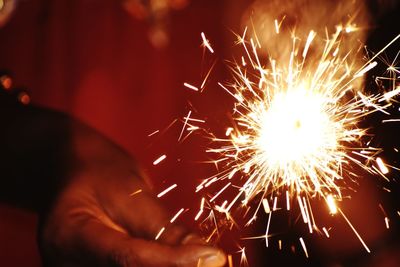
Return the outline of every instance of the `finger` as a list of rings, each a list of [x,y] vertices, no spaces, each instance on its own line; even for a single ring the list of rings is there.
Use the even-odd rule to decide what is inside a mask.
[[[205,245],[208,243],[205,240],[198,235],[193,233],[190,233],[184,237],[181,241],[181,244],[186,245]]]
[[[80,247],[80,251],[85,251],[101,266],[107,266],[100,264],[107,263],[125,267],[132,266],[167,267],[171,266],[188,267],[193,266],[214,267],[223,266],[225,263],[225,255],[219,250],[211,247],[200,245],[190,245],[170,246],[147,240],[131,238],[127,235],[109,228],[98,221],[94,219],[89,219],[83,226],[79,228],[75,236],[76,240],[76,247]]]
[[[107,191],[102,188],[98,193],[100,203],[104,208],[109,217],[128,231],[133,236],[137,236],[149,239],[154,239],[158,236],[158,240],[167,244],[180,244],[185,237],[190,233],[186,228],[176,223],[170,223],[172,216],[152,193],[148,190],[146,185],[140,181],[136,176],[118,183],[109,183]],[[158,235],[162,229],[164,229],[161,235]]]
[[[143,236],[149,239],[154,239],[157,237],[159,241],[169,244],[179,244],[190,232],[184,227],[176,223],[169,223],[172,217],[170,214],[153,195],[145,192],[139,196],[132,198],[123,198],[124,206],[118,206],[120,207],[117,212],[120,223],[132,234],[136,235],[141,234],[146,234]]]

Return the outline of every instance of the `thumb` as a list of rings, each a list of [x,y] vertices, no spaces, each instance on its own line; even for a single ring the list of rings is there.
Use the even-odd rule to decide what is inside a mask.
[[[78,244],[79,251],[78,253],[87,259],[92,257],[97,266],[107,266],[111,263],[111,266],[132,267],[136,266],[159,267],[220,267],[224,265],[226,261],[224,253],[218,249],[209,246],[194,244],[181,245],[173,246],[159,243],[155,241],[151,241],[132,237],[124,233],[112,229],[95,219],[89,219],[85,224],[76,229],[75,240],[71,243]]]
[[[181,245],[177,247],[178,257],[180,258],[182,266],[210,267],[217,267],[224,266],[226,259],[225,254],[220,250],[216,248],[200,244],[189,244],[185,245]]]

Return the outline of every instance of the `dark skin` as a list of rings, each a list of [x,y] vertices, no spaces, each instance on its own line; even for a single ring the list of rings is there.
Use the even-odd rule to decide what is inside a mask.
[[[16,205],[32,209],[40,214],[40,229],[39,238],[40,248],[45,266],[206,266],[224,266],[225,257],[222,251],[207,245],[198,236],[175,224],[169,224],[170,215],[154,196],[140,173],[136,164],[127,153],[96,131],[72,118],[63,114],[20,104],[12,96],[4,96],[3,89],[0,120],[3,128],[2,135],[1,171],[2,175],[0,195],[3,201]],[[155,237],[164,225],[167,230],[155,241]],[[138,190],[142,190],[139,194],[130,195]]]

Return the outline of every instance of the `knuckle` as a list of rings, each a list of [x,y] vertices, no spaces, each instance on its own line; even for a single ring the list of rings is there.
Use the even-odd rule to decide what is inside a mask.
[[[119,267],[140,267],[144,266],[144,265],[140,263],[140,262],[133,252],[132,249],[126,248],[127,249],[111,251],[110,255],[110,259],[109,260],[112,266]]]

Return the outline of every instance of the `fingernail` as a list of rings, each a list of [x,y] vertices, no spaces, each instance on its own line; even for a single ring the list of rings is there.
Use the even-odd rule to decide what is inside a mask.
[[[199,259],[199,263],[198,266],[201,267],[218,267],[223,266],[226,262],[226,258],[223,252],[216,252],[218,253],[207,256],[203,256],[203,257]]]

